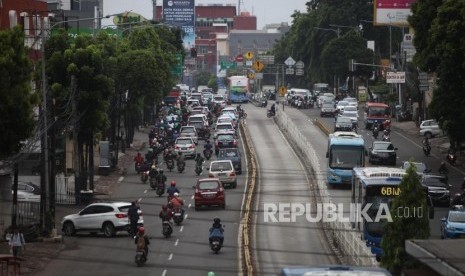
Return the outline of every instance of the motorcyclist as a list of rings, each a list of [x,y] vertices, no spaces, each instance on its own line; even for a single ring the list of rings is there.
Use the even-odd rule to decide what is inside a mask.
[[[155,165],[152,165],[150,170],[149,172],[149,176],[152,180],[152,178],[156,178],[157,177],[159,173]]]
[[[276,108],[274,103],[273,103],[270,109],[271,114],[274,116],[276,111]]]
[[[443,161],[442,161],[440,166],[438,170],[439,173],[442,173],[447,174],[449,171],[447,167],[445,162]]]
[[[181,209],[182,216],[184,216],[184,210],[182,207],[184,204],[184,200],[180,197],[178,192],[176,192],[173,194],[173,198],[170,200],[169,205],[171,206],[172,210]]]
[[[224,230],[222,226],[221,221],[219,218],[215,218],[212,226],[209,231],[209,239],[210,245],[212,242],[214,237],[215,238],[219,238],[220,240],[220,245],[223,245],[224,237]]]
[[[153,153],[153,149],[151,148],[149,148],[147,154],[145,155],[145,159],[150,162],[154,162],[153,161],[155,158],[155,154]]]
[[[210,144],[210,140],[207,140],[205,145],[204,146],[204,152],[203,150],[204,156],[207,151],[211,151],[213,147],[211,143]]]
[[[172,140],[175,141],[176,141],[176,140],[179,136],[178,131],[176,130],[174,130],[172,136]]]
[[[132,202],[130,207],[128,209],[128,216],[130,224],[131,236],[132,234],[135,238],[136,237],[138,221],[140,217],[139,212],[139,208],[136,204],[136,202]]]
[[[388,141],[390,140],[390,136],[388,130],[385,129],[383,132],[383,141]]]
[[[379,126],[378,122],[375,122],[373,125],[373,129],[372,131],[373,135],[375,138],[375,140],[378,136],[379,132]]]
[[[429,147],[430,146],[430,142],[428,137],[425,137],[422,142],[425,147]]]
[[[171,180],[170,187],[167,188],[167,192],[169,200],[171,200],[171,199],[175,193],[180,193],[179,189],[176,186],[176,181],[173,180],[172,182]]]
[[[180,166],[181,164],[185,166],[185,158],[181,151],[180,151],[177,156],[177,164],[179,168],[179,164]]]
[[[139,250],[143,249],[145,254],[145,258],[147,261],[148,251],[148,246],[150,243],[149,239],[145,233],[145,229],[144,227],[140,227],[135,237],[135,243],[137,246],[137,250]]]
[[[390,120],[385,120],[383,123],[383,128],[384,130],[388,130],[388,131],[390,130],[391,122]]]
[[[197,153],[195,160],[197,166],[200,165],[202,165],[204,161],[204,158],[202,157],[200,153]]]
[[[142,164],[144,162],[144,158],[139,151],[138,153],[137,151],[137,154],[134,158],[134,162]]]
[[[168,206],[166,205],[162,205],[162,209],[159,214],[159,218],[163,221],[161,222],[166,221],[170,222],[172,217],[172,211],[168,209]]]

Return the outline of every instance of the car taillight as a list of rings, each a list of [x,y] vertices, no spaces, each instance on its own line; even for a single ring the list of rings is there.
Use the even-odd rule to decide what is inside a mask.
[[[218,192],[221,193],[225,192],[224,191],[224,189],[223,188],[219,188]]]
[[[195,145],[193,143],[190,147],[191,149],[195,148]]]
[[[214,175],[210,173],[209,172],[209,177],[212,178],[214,178]]]
[[[237,141],[235,139],[233,142],[233,145],[237,145]]]
[[[230,175],[231,176],[235,176],[237,174],[235,172],[231,172]]]
[[[119,219],[126,218],[127,216],[127,214],[123,213],[118,213],[114,215]]]
[[[180,147],[176,145],[175,148],[175,150],[179,150],[180,148]]]

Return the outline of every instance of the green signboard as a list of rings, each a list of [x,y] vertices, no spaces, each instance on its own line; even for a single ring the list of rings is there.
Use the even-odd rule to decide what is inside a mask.
[[[176,54],[176,64],[172,67],[171,72],[173,75],[178,75],[176,76],[180,77],[182,76],[183,68],[183,64],[182,55],[180,54]]]
[[[236,63],[231,61],[222,61],[221,60],[220,65],[221,70],[230,69],[236,69],[237,67]]]

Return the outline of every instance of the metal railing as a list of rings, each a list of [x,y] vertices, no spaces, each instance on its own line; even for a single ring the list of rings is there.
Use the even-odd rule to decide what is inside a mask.
[[[367,247],[365,242],[361,238],[361,232],[360,232],[353,228],[349,222],[325,222],[324,227],[330,231],[335,243],[341,251],[349,265],[366,266],[378,266],[375,256],[371,252],[371,250]],[[314,171],[318,172],[322,171],[320,165],[316,152],[313,146],[296,125],[288,117],[286,113],[279,108],[276,108],[276,113],[275,120],[279,127],[288,137],[292,139],[304,156],[306,160],[310,164]],[[315,173],[315,178],[321,203],[333,203],[326,184],[326,178],[324,174]]]
[[[64,175],[57,175],[56,177],[55,186],[55,190],[56,204],[67,204],[71,205],[76,203],[75,192],[75,187],[74,176],[68,177]]]

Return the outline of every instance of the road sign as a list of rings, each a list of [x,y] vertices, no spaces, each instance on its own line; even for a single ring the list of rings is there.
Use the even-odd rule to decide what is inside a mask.
[[[263,55],[259,56],[259,59],[266,65],[270,65],[274,64],[274,56],[272,55]]]
[[[220,65],[221,70],[228,69],[236,69],[236,63],[234,62],[226,61],[222,61],[221,60]]]
[[[285,86],[281,86],[279,89],[279,93],[281,97],[285,95],[287,91],[286,87]]]
[[[419,81],[421,82],[426,81],[427,83],[428,79],[428,74],[424,72],[420,72],[418,76]]]
[[[295,70],[295,74],[298,76],[303,76],[304,74],[304,70],[299,68]]]
[[[405,72],[387,72],[386,75],[386,83],[405,83]]]
[[[251,51],[249,51],[245,54],[245,58],[249,60],[253,59],[254,55]]]
[[[252,66],[252,62],[253,64],[252,60],[246,60],[246,66]]]
[[[238,54],[240,55],[237,55],[235,59],[237,63],[238,62],[243,62],[244,60],[244,56],[242,54]]]
[[[261,72],[263,70],[264,66],[264,65],[260,60],[256,60],[255,63],[254,61],[252,67],[256,70],[254,71]]]
[[[248,74],[248,78],[251,80],[255,79],[255,74],[253,72],[249,72]]]
[[[290,67],[288,68],[286,68],[286,72],[284,72],[288,75],[290,75],[294,74],[294,68]]]
[[[288,57],[285,61],[284,63],[288,66],[294,66],[295,62],[296,63],[294,59],[292,57]]]
[[[298,69],[303,69],[304,67],[304,62],[303,61],[299,61],[295,63],[295,68]]]
[[[255,79],[259,80],[257,79],[263,79],[263,73],[255,73]]]

